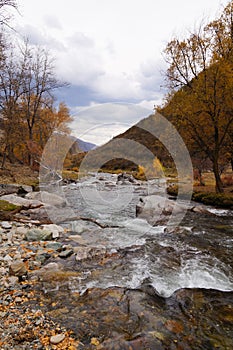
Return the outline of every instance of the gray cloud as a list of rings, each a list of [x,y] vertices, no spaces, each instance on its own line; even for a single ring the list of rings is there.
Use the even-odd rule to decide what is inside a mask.
[[[102,104],[94,104],[87,108],[77,108],[72,110],[74,120],[71,125],[74,135],[80,138],[100,145],[110,140],[114,136],[125,131],[133,124],[137,123],[138,121],[152,113],[152,111],[140,105],[121,103],[106,103]]]
[[[61,23],[56,16],[49,14],[51,15],[45,15],[44,18],[44,23],[45,23],[47,27],[55,29],[59,29],[60,30],[62,29],[62,25]]]

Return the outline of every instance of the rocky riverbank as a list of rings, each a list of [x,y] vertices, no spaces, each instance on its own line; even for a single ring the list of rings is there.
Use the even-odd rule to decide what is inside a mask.
[[[82,279],[87,267],[92,268],[95,275],[102,266],[117,266],[119,262],[124,260],[126,255],[133,254],[140,248],[136,246],[131,248],[114,252],[103,248],[94,249],[87,246],[81,236],[72,234],[63,228],[56,225],[35,226],[31,224],[23,224],[15,222],[2,222],[0,232],[1,246],[0,250],[1,296],[0,301],[1,333],[1,349],[120,349],[186,349],[233,349],[233,293],[196,289],[181,289],[168,298],[161,298],[147,280],[139,289],[132,290],[125,288],[113,287],[105,289],[91,288],[82,293],[75,291],[75,281]]]
[[[121,245],[111,245],[111,240],[122,233],[123,226],[109,226],[108,222],[99,221],[89,217],[70,218],[67,222],[60,225],[51,224],[50,213],[63,222],[63,217],[70,209],[65,200],[56,194],[33,192],[29,186],[1,186],[2,201],[16,206],[7,211],[8,219],[0,221],[0,295],[0,349],[6,350],[21,349],[79,349],[101,350],[196,349],[233,349],[233,292],[198,288],[176,288],[166,297],[152,286],[157,282],[145,274],[148,269],[143,258],[148,257],[154,269],[159,265],[158,283],[170,271],[174,276],[190,266],[184,264],[184,258],[190,261],[202,254],[203,248],[205,260],[212,254],[214,263],[220,261],[226,267],[232,263],[231,254],[226,256],[225,251],[215,244],[207,245],[202,238],[196,242],[199,249],[182,247],[185,240],[191,242],[199,237],[200,231],[194,227],[193,231],[185,227],[172,228],[155,231],[154,236],[145,230],[136,237],[138,231],[132,231],[128,225],[125,235],[133,235],[133,240]],[[153,201],[153,208],[149,197],[140,202],[139,212],[145,210],[146,215],[157,216],[161,199],[157,196]],[[196,209],[192,207],[189,213],[191,220],[196,221],[201,217],[208,217],[208,222],[213,218],[219,226],[219,219],[200,207]],[[224,220],[221,235],[225,234],[230,248],[231,229],[226,226]],[[112,189],[118,185],[102,178],[96,181]],[[172,209],[172,202],[167,201],[162,215],[166,218]],[[74,204],[81,199],[76,192],[79,187],[71,187],[71,194],[75,193]],[[135,193],[144,192],[143,185],[135,183]],[[221,270],[221,266],[217,266],[220,280],[229,272]],[[126,191],[129,183],[118,184]],[[137,217],[135,225],[141,221]],[[187,208],[176,207],[181,211]],[[143,220],[143,228],[147,224]]]

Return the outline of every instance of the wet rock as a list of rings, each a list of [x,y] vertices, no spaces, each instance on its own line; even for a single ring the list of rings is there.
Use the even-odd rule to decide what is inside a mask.
[[[54,345],[56,345],[60,343],[65,339],[65,335],[63,334],[57,334],[59,335],[52,336],[50,339],[50,343]]]
[[[25,240],[33,242],[36,241],[47,241],[52,239],[52,232],[50,231],[34,228],[29,230],[28,230],[26,234],[25,235]]]
[[[19,260],[20,261],[15,261],[10,264],[9,270],[9,274],[12,276],[22,277],[23,276],[27,274],[27,270],[25,265],[24,262]]]
[[[136,207],[136,216],[140,218],[146,219],[149,223],[153,225],[157,223],[163,222],[167,220],[171,214],[176,214],[183,213],[188,210],[187,206],[180,204],[173,200],[168,199],[165,197],[157,195],[152,195],[140,199],[140,201]]]
[[[196,206],[192,208],[191,207],[191,211],[197,213],[211,215],[215,215],[212,213],[204,207],[200,205]]]
[[[129,183],[136,184],[138,183],[136,179],[130,174],[124,173],[122,173],[117,176],[117,184],[125,184]]]

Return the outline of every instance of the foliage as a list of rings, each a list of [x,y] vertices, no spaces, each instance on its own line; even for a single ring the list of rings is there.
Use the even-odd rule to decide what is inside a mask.
[[[19,207],[8,202],[4,200],[0,200],[0,211],[12,211],[18,208],[19,208]]]
[[[199,202],[200,202],[206,205],[212,205],[217,207],[226,208],[233,208],[233,195],[229,194],[217,193],[197,192],[196,191],[193,195],[193,200]]]
[[[185,39],[179,39],[175,38],[169,42],[165,50],[166,59],[169,65],[166,75],[169,91],[165,106],[159,111],[170,119],[178,129],[184,139],[190,150],[191,154],[199,152],[200,158],[205,157],[211,161],[216,183],[216,191],[222,192],[223,188],[220,176],[220,159],[224,159],[229,161],[229,150],[232,145],[232,139],[231,134],[233,126],[233,39],[232,31],[233,21],[233,2],[231,1],[218,19],[204,26],[200,26],[199,30],[192,33]]]

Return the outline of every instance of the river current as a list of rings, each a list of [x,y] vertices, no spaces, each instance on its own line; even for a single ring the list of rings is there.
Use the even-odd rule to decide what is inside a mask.
[[[76,183],[63,187],[64,194],[71,209],[77,217],[90,218],[101,224],[104,228],[100,227],[93,222],[82,220],[67,221],[65,225],[73,235],[80,235],[85,246],[107,250],[112,254],[120,252],[121,256],[112,266],[103,267],[88,266],[82,273],[82,277],[71,279],[70,284],[70,289],[75,292],[83,293],[89,288],[95,287],[106,288],[115,286],[136,289],[145,283],[150,283],[161,296],[168,297],[181,288],[199,288],[214,289],[222,291],[233,291],[233,214],[231,210],[225,210],[206,207],[210,214],[196,213],[187,211],[186,215],[178,227],[167,229],[166,225],[151,226],[147,221],[136,217],[136,206],[139,201],[149,194],[157,194],[165,196],[165,181],[153,180],[146,182],[117,182],[117,175],[103,174],[93,174]],[[193,203],[186,203],[187,207],[198,205]]]

